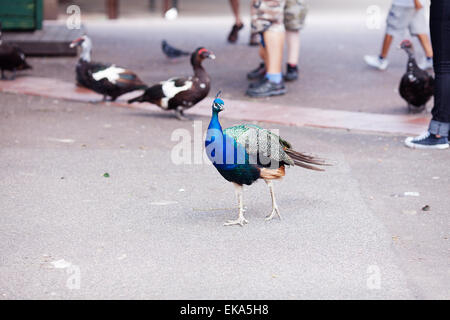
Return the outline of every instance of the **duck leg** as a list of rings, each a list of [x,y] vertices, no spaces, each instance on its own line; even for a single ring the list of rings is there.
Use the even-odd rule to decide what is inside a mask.
[[[4,71],[5,70],[1,69],[1,78],[2,80],[6,80],[6,75],[5,77]]]
[[[276,202],[274,191],[273,182],[270,180],[265,180],[265,181],[269,188],[272,200],[272,210],[271,214],[267,216],[265,220],[267,221],[272,220],[275,216],[276,214],[281,220],[281,217],[279,209]]]
[[[183,120],[181,121],[190,120],[189,118],[184,115],[183,108],[179,107],[178,107],[173,111],[175,111],[175,115],[178,120]]]
[[[236,195],[238,200],[239,214],[237,219],[235,220],[231,220],[227,221],[224,225],[226,226],[237,225],[245,226],[243,225],[249,222],[244,218],[243,199],[243,187],[242,185],[234,184],[234,185],[236,189]]]

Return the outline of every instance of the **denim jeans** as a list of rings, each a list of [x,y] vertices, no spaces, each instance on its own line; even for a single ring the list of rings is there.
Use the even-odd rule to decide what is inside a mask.
[[[430,25],[431,39],[434,52],[435,89],[434,100],[434,106],[432,112],[432,119],[430,124],[429,131],[434,134],[438,134],[444,136],[448,136],[450,129],[450,0],[431,0]]]

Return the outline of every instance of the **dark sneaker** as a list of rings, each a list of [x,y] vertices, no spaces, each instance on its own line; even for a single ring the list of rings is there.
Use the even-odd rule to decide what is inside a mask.
[[[237,41],[238,37],[238,33],[244,26],[243,24],[239,25],[234,24],[232,28],[228,37],[228,42],[233,43],[235,43]]]
[[[439,138],[427,131],[423,134],[417,137],[408,137],[405,141],[405,145],[411,148],[418,149],[445,149],[449,148],[448,137],[441,137]]]
[[[257,46],[261,43],[260,38],[261,37],[259,33],[252,33],[250,36],[249,42],[249,46]]]
[[[298,67],[296,66],[294,67],[288,64],[287,65],[286,73],[284,76],[284,80],[287,81],[294,81],[298,79]]]
[[[266,97],[278,95],[282,95],[286,93],[286,89],[283,82],[277,83],[271,82],[266,78],[262,81],[257,83],[259,84],[248,88],[246,94],[251,97]]]
[[[257,68],[251,71],[247,74],[247,78],[250,80],[262,79],[265,75],[266,73],[266,69],[265,64],[263,61]]]

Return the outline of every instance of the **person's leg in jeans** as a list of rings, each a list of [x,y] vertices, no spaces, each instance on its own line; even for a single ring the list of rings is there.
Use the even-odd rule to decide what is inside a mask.
[[[449,148],[448,139],[450,128],[450,1],[446,0],[431,0],[430,24],[431,38],[434,54],[435,85],[434,104],[432,112],[432,119],[430,123],[428,131],[424,134],[416,138],[409,137],[405,140],[405,144],[412,148],[425,148],[444,149]]]

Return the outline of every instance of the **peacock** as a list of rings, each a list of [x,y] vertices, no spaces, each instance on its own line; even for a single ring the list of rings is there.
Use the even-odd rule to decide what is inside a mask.
[[[276,134],[259,126],[251,124],[238,125],[222,130],[219,118],[219,113],[224,110],[224,101],[219,96],[219,91],[212,105],[212,115],[205,141],[205,150],[209,159],[220,174],[228,181],[233,183],[235,187],[239,211],[237,219],[226,221],[225,226],[242,225],[248,223],[244,216],[243,201],[243,185],[250,185],[259,179],[263,179],[268,186],[272,201],[272,210],[265,220],[271,220],[276,216],[281,217],[275,196],[273,180],[281,179],[285,174],[285,166],[298,166],[317,171],[325,171],[319,167],[329,165],[325,160],[298,152],[292,149],[291,144]]]

